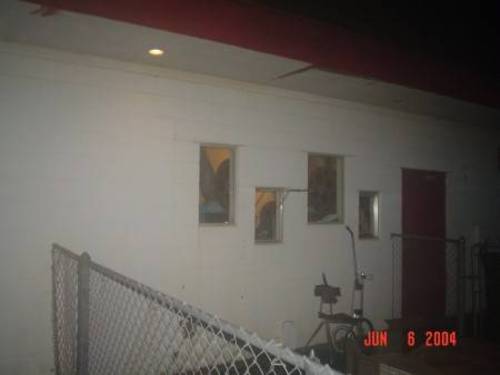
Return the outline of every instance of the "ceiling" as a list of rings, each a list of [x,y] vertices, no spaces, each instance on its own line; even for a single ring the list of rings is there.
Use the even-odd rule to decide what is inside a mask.
[[[45,16],[40,15],[40,5],[12,0],[1,0],[0,5],[0,41],[23,43],[151,65],[266,85],[345,100],[442,118],[479,124],[500,122],[500,111],[492,108],[379,80],[356,77],[314,67],[310,62],[284,57],[205,39],[75,12],[61,11]],[[154,47],[162,48],[167,52],[160,59],[147,55],[147,50]]]
[[[300,15],[329,24],[335,24],[358,33],[369,35],[377,42],[390,43],[396,47],[419,54],[424,54],[448,64],[460,66],[471,69],[500,84],[500,51],[497,47],[500,43],[500,2],[496,0],[484,0],[473,2],[444,0],[436,1],[411,1],[389,0],[378,1],[368,0],[294,0],[238,0],[253,4],[261,5],[287,13]]]

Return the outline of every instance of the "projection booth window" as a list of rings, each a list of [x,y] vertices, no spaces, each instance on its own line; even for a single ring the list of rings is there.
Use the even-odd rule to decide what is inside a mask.
[[[226,146],[216,146],[202,145],[200,148],[200,172],[199,185],[200,189],[199,198],[199,222],[203,224],[229,224],[233,223],[233,216],[234,166],[234,149]]]
[[[378,192],[368,191],[361,191],[359,194],[359,237],[367,239],[372,238],[378,238],[379,232],[379,196]]]
[[[283,190],[275,188],[256,188],[255,205],[255,243],[261,243],[278,242],[282,241],[282,215],[280,202]]]
[[[342,173],[343,161],[342,157],[329,155],[317,154],[308,154],[308,223],[338,223],[342,222],[342,198],[343,194],[342,183]]]

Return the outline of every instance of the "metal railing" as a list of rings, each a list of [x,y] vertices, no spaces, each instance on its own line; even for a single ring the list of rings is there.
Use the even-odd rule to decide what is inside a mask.
[[[319,364],[272,341],[267,341],[254,334],[177,299],[164,294],[92,261],[86,252],[80,256],[56,244],[52,248],[54,348],[56,375],[76,374],[80,375],[145,374],[163,375],[170,374],[228,374],[333,375],[339,373],[326,366]]]
[[[392,310],[393,318],[400,318],[402,314],[403,274],[403,259],[405,252],[422,252],[427,250],[444,251],[445,291],[445,315],[448,317],[457,317],[457,329],[459,334],[464,334],[465,314],[465,241],[462,237],[458,239],[441,238],[391,233],[392,247]],[[422,278],[429,277],[438,277],[438,275],[427,275],[426,269],[422,269]]]

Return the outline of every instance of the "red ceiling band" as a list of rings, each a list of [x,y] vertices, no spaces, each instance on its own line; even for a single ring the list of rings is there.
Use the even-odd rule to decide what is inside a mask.
[[[317,67],[343,74],[375,79],[436,93],[495,107],[500,107],[500,89],[485,84],[479,74],[435,61],[376,41],[369,37],[352,33],[340,27],[320,22],[307,18],[281,12],[263,6],[231,0],[73,0],[27,0],[34,3],[71,11],[103,17],[210,40],[307,62]]]

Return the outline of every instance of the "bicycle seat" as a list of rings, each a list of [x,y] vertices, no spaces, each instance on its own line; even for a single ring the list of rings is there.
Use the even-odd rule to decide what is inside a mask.
[[[347,324],[352,325],[356,324],[356,323],[358,319],[348,314],[344,313],[326,314],[322,312],[319,312],[318,315],[320,319],[326,320],[332,323],[339,324]]]

